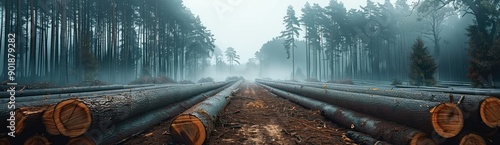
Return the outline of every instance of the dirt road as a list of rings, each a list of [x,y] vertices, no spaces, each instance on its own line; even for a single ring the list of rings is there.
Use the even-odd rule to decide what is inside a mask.
[[[345,141],[342,136],[346,131],[346,129],[338,126],[327,120],[317,111],[310,110],[297,105],[287,100],[278,97],[270,93],[263,88],[253,83],[246,82],[241,85],[239,90],[232,99],[229,104],[221,114],[216,124],[216,127],[205,144],[211,145],[242,144],[256,145],[265,144],[282,144],[286,145],[301,144],[309,144],[313,145],[328,144],[342,145],[343,144],[352,144]],[[139,135],[124,143],[125,145],[142,144],[176,144],[169,135],[168,128],[170,121],[165,122]]]

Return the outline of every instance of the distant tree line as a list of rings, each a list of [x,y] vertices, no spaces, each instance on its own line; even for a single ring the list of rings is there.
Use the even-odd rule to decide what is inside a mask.
[[[17,77],[19,81],[49,81],[64,84],[95,80],[97,79],[110,82],[128,82],[139,77],[155,77],[162,76],[180,80],[199,75],[205,67],[210,64],[210,57],[214,48],[214,39],[212,33],[183,5],[182,0],[0,0],[1,51],[1,60],[5,60],[7,44],[5,39],[10,32],[16,34],[17,58]],[[7,67],[2,67],[1,78],[6,79]],[[7,61],[1,61],[3,66],[7,66]]]
[[[500,81],[499,76],[493,74],[500,74],[498,44],[500,31],[495,28],[499,25],[500,5],[498,0],[432,0],[420,1],[411,5],[405,0],[397,0],[394,4],[387,0],[383,3],[376,4],[372,0],[367,0],[367,5],[356,9],[346,10],[342,2],[331,0],[329,4],[325,7],[315,4],[306,3],[301,10],[302,14],[299,19],[303,29],[306,46],[298,49],[305,49],[305,59],[300,61],[305,61],[306,67],[306,77],[322,80],[359,79],[391,80],[397,78],[408,80],[410,72],[410,56],[413,44],[418,37],[427,38],[422,41],[428,46],[437,64],[436,79],[451,81],[466,81],[471,78],[477,85],[482,78],[482,85],[495,80]],[[291,12],[290,7],[285,18],[285,23]],[[286,24],[286,31],[293,32]]]

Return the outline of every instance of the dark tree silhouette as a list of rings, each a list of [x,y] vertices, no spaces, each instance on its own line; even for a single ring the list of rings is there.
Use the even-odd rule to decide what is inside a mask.
[[[1,32],[2,39],[12,32],[17,35],[16,45],[18,49],[16,60],[18,69],[16,77],[19,82],[49,81],[62,84],[78,83],[92,79],[116,83],[127,83],[141,76],[156,77],[168,77],[178,80],[184,80],[186,75],[194,76],[204,71],[197,71],[206,66],[214,47],[214,37],[211,33],[183,4],[182,0],[40,0],[0,0],[0,7],[2,15]],[[6,50],[8,44],[1,40],[1,50]],[[3,67],[2,78],[6,78],[7,67]],[[7,54],[3,52],[2,60],[6,58]],[[8,65],[6,61],[2,61],[2,66]]]
[[[422,85],[431,86],[435,84],[434,74],[436,70],[437,66],[433,58],[429,53],[429,52],[425,46],[423,40],[420,38],[418,38],[415,43],[412,47],[412,52],[410,57],[411,64],[409,78],[410,76],[410,84],[419,86]]]
[[[428,12],[436,9],[440,9],[451,3],[455,9],[472,15],[475,17],[475,23],[468,28],[468,36],[470,37],[468,54],[471,58],[467,76],[470,78],[475,86],[487,84],[491,83],[494,87],[493,78],[493,68],[500,65],[500,64],[493,62],[498,62],[494,57],[490,56],[490,51],[495,51],[494,42],[499,39],[500,35],[496,35],[497,33],[498,22],[500,21],[500,0],[425,0],[419,10],[419,12]]]

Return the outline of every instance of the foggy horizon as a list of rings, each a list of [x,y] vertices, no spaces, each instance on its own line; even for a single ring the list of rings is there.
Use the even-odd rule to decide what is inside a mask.
[[[286,13],[286,9],[290,4],[294,7],[297,17],[301,17],[303,6],[308,2],[312,5],[316,3],[323,7],[327,5],[330,0],[292,0],[288,1],[276,0],[254,0],[250,1],[240,0],[209,0],[205,1],[193,0],[184,0],[184,3],[188,9],[192,11],[194,15],[199,16],[204,25],[215,35],[215,44],[224,52],[229,47],[233,47],[241,57],[240,63],[245,64],[251,58],[255,57],[254,53],[260,49],[264,43],[268,42],[273,38],[280,36],[280,32],[284,30],[283,19]],[[354,9],[360,9],[360,6],[366,6],[366,0],[337,0],[343,3],[347,10]],[[408,0],[407,3],[411,6],[419,0]],[[372,0],[373,2],[383,4],[386,0]],[[303,30],[298,39],[304,40]],[[393,5],[396,0],[390,0]],[[218,11],[216,6],[222,7]]]

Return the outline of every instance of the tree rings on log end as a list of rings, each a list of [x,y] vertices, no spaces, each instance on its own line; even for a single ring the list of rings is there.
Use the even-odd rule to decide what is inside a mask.
[[[71,137],[75,137],[79,136],[83,134],[87,131],[90,126],[92,121],[90,109],[82,102],[75,99],[70,99],[63,101],[59,102],[57,105],[49,107],[43,116],[44,123],[46,127],[49,134],[56,135],[61,134],[65,136]]]
[[[459,134],[463,127],[464,123],[463,115],[461,111],[457,105],[452,103],[442,103],[434,108],[431,112],[432,116],[432,125],[437,134],[445,138],[450,138],[455,136]]]
[[[476,134],[471,133],[466,135],[460,140],[460,141],[459,145],[486,145],[486,143],[484,139],[480,136]]]
[[[7,138],[3,137],[4,138],[0,138],[0,145],[10,145],[10,142]]]
[[[182,114],[174,119],[171,124],[170,128],[173,138],[180,143],[194,145],[199,145],[203,144],[203,143],[207,137],[206,130],[201,120],[199,119],[195,116],[188,114]]]
[[[437,145],[432,139],[428,138],[426,134],[424,133],[418,133],[414,135],[410,142],[410,145]]]
[[[50,145],[50,143],[47,138],[44,137],[39,135],[35,135],[35,136],[28,138],[24,143],[24,145]]]
[[[95,145],[95,143],[93,142],[94,141],[85,136],[81,136],[79,137],[70,139],[67,144],[68,145]]]
[[[480,109],[480,115],[483,122],[489,127],[493,128],[500,127],[500,99],[498,98],[492,97],[488,97],[490,98],[486,98],[481,104]]]
[[[47,107],[43,106],[45,107],[25,107],[19,108],[15,110],[16,122],[16,128],[15,132],[17,135],[20,134],[29,123],[33,123],[34,122],[33,119],[39,118],[44,111],[45,111]]]

